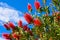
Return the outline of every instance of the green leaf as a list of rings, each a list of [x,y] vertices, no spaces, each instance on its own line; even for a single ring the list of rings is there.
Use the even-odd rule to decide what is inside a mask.
[[[43,3],[46,4],[46,0],[43,0]]]

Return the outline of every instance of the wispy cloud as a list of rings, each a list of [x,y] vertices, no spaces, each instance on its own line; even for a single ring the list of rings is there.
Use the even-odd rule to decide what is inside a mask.
[[[0,25],[4,25],[2,24],[9,21],[15,22],[13,23],[17,23],[19,21],[17,20],[22,20],[22,21],[24,25],[27,24],[26,20],[24,19],[23,14],[21,11],[16,10],[12,7],[5,3],[1,2],[0,3]],[[0,37],[2,35],[1,31],[2,27],[0,27],[1,28],[0,31]],[[2,38],[0,38],[0,40],[5,40]],[[6,31],[5,28],[4,31]]]
[[[11,21],[16,22],[21,19],[23,21],[25,22],[23,23],[27,23],[22,15],[23,15],[22,12],[18,11],[19,10],[16,10],[8,5],[8,4],[1,2],[0,3],[0,23],[5,22]]]
[[[5,39],[0,37],[0,40],[5,40]]]
[[[4,2],[5,3],[1,2],[0,1],[0,6],[6,8],[12,8],[12,7],[8,5],[8,4]]]

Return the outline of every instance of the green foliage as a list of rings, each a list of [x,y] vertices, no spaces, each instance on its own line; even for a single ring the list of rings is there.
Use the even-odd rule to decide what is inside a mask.
[[[44,6],[41,7],[36,11],[40,13],[45,12],[47,14],[43,14],[43,15],[38,17],[37,15],[35,16],[36,15],[32,15],[34,20],[34,18],[38,18],[42,23],[41,26],[35,26],[34,24],[34,27],[29,31],[32,31],[33,36],[31,36],[29,32],[23,30],[23,28],[17,26],[14,30],[13,29],[11,34],[14,32],[15,34],[15,31],[19,36],[21,33],[22,36],[18,39],[21,40],[35,40],[37,37],[37,39],[46,40],[60,40],[60,0],[52,0],[52,4],[54,4],[54,6],[55,6],[57,11],[54,10],[54,8],[52,8],[52,15],[50,15],[50,10],[48,9],[52,7],[48,6]],[[43,0],[44,5],[46,4],[46,0]],[[17,40],[13,38],[12,40]],[[33,22],[31,23],[33,24]],[[28,23],[28,25],[29,25],[29,24]],[[17,33],[17,32],[18,32],[19,33]],[[11,35],[11,36],[12,36],[13,35]]]

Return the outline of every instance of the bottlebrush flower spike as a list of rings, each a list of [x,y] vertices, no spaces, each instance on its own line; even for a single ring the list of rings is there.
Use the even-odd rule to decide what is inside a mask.
[[[29,31],[30,29],[26,26],[28,25],[24,25],[23,30],[25,31]]]
[[[56,18],[60,20],[60,16],[56,16],[58,17]]]
[[[14,38],[20,38],[18,37],[20,36],[15,33],[13,33],[12,36]]]
[[[22,21],[20,19],[18,22],[18,26],[22,28],[23,24],[22,26]]]
[[[29,32],[32,37],[33,35],[33,34],[31,30]]]
[[[40,5],[39,1],[36,0],[34,3],[34,5],[37,11],[40,7]]]
[[[26,24],[23,28],[23,30],[28,32],[28,34],[29,32],[32,37],[33,35],[33,34],[31,30],[27,27],[27,26]]]
[[[10,39],[10,35],[8,34],[2,34],[3,37],[7,39]]]
[[[5,23],[4,26],[8,31],[10,29],[9,25]]]
[[[38,38],[34,39],[37,40],[38,40]]]
[[[60,14],[58,14],[57,17],[58,20],[60,20]]]
[[[8,24],[10,28],[15,29],[15,25],[11,22],[8,23]]]
[[[32,11],[32,7],[30,3],[29,2],[27,7],[29,11]]]
[[[34,18],[34,25],[37,26],[41,26],[42,23],[41,22],[37,17],[35,20]]]
[[[25,13],[24,16],[25,20],[29,23],[31,23],[33,19],[31,15],[29,13]]]

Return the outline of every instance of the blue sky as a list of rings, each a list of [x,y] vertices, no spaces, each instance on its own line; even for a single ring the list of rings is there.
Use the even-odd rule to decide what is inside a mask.
[[[31,3],[33,8],[34,9],[35,9],[34,6],[34,1],[36,0],[0,0],[0,2],[5,2],[9,5],[13,7],[17,10],[24,12],[28,11],[26,6],[27,6],[28,3]],[[47,0],[47,3],[45,4],[49,5],[49,4],[51,1],[52,0]],[[41,5],[43,4],[41,0],[37,0],[39,1]]]
[[[0,18],[0,37],[2,37],[2,33],[10,33],[11,31],[8,31],[3,27],[3,24],[2,24],[3,22],[11,21],[15,23],[20,19],[23,20],[23,25],[25,23],[27,24],[27,22],[25,21],[25,19],[23,18],[23,14],[24,12],[28,12],[28,10],[27,10],[27,6],[29,2],[32,5],[33,11],[32,13],[34,13],[34,11],[37,11],[35,10],[34,3],[35,0],[0,0],[0,16],[1,18]],[[47,0],[47,2],[46,5],[48,5],[49,6],[49,3],[51,2],[51,0]],[[40,3],[41,4],[41,7],[43,5],[43,2],[41,0],[38,0]],[[5,11],[9,10],[8,12]],[[7,13],[5,14],[5,12]],[[14,17],[12,17],[14,15]],[[7,19],[5,19],[7,17]],[[13,18],[15,18],[14,20]],[[9,11],[12,10],[12,11]],[[4,13],[3,12],[4,11]],[[10,13],[8,14],[8,13]],[[7,16],[7,15],[9,15]],[[2,18],[2,17],[4,17]],[[9,18],[11,18],[9,19]],[[19,18],[17,19],[17,18]],[[2,16],[1,15],[2,15]],[[6,16],[5,15],[6,15]],[[11,17],[10,16],[11,16]],[[15,20],[16,20],[16,21]]]

